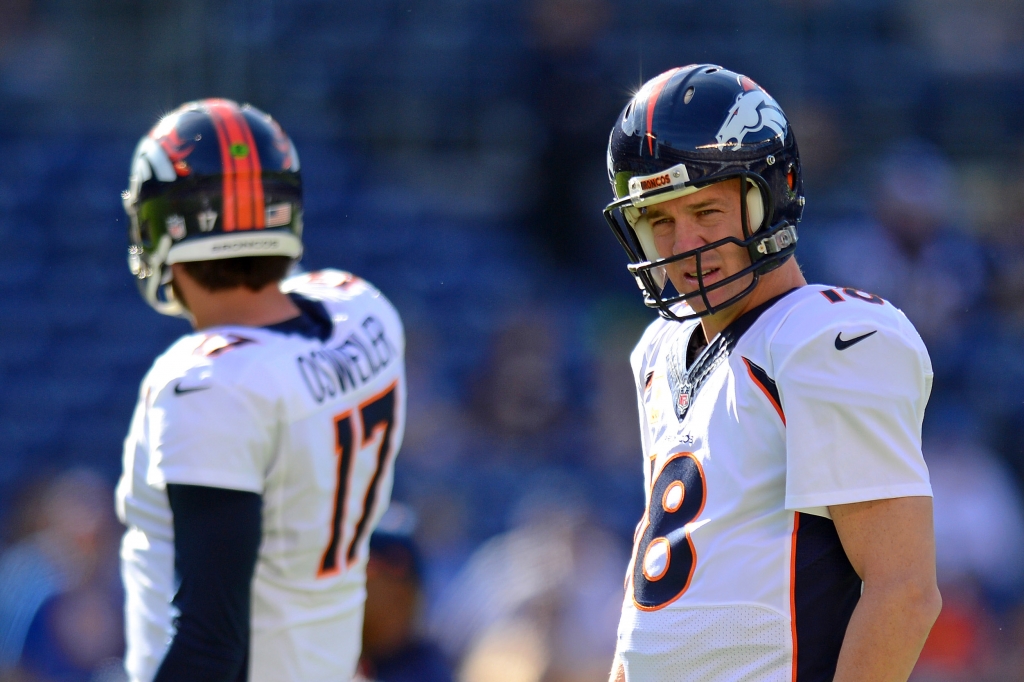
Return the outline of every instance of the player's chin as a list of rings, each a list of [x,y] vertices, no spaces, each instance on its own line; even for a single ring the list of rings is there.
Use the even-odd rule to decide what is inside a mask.
[[[679,272],[673,273],[670,279],[678,292],[688,297],[686,302],[695,313],[702,313],[707,310],[704,298],[708,301],[713,309],[717,309],[725,304],[731,299],[741,294],[750,285],[750,277],[744,277],[724,285],[720,284],[726,277],[719,268],[711,268],[710,271],[705,271],[699,279],[692,273]],[[705,297],[698,294],[702,284],[705,291]]]

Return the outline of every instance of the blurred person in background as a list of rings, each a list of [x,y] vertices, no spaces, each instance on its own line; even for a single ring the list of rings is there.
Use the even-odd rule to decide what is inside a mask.
[[[110,507],[111,488],[97,475],[88,469],[73,469],[59,475],[41,490],[40,500],[26,500],[26,505],[37,514],[35,531],[9,548],[0,558],[0,680],[29,680],[33,682],[110,682],[123,678],[119,660],[124,648],[121,606],[123,597],[118,576],[116,554],[120,527]]]
[[[812,237],[823,274],[833,280],[879,295],[901,309],[914,324],[927,345],[943,390],[959,388],[970,332],[979,319],[985,291],[987,269],[984,254],[976,239],[961,224],[967,216],[954,200],[957,185],[952,164],[937,148],[920,140],[908,139],[893,145],[876,163],[871,193],[873,212],[869,219],[833,224]]]
[[[428,410],[410,411],[415,443],[403,445],[403,464],[398,481],[400,495],[417,510],[420,522],[417,533],[418,547],[424,559],[424,585],[431,605],[481,542],[508,529],[507,523],[515,506],[538,477],[583,460],[593,463],[594,455],[586,445],[585,426],[581,424],[580,400],[571,400],[570,372],[558,320],[541,307],[523,305],[493,330],[480,357],[467,377],[462,400],[443,412]],[[583,466],[573,467],[574,477],[586,479],[590,472]],[[419,407],[424,407],[424,394],[414,397]],[[411,351],[422,358],[423,347]],[[420,379],[414,371],[409,380]]]
[[[531,309],[522,311],[493,333],[487,352],[474,377],[471,392],[472,433],[459,474],[471,480],[470,508],[489,509],[489,514],[473,515],[478,539],[488,537],[506,529],[505,523],[528,488],[530,479],[539,473],[565,464],[578,454],[577,405],[572,401],[559,330],[553,316]]]
[[[912,679],[916,682],[942,682],[988,680],[1017,680],[1006,663],[1014,658],[1017,615],[1024,603],[1024,499],[1009,468],[995,453],[968,436],[972,426],[961,417],[938,413],[934,423],[941,424],[925,439],[924,450],[930,471],[935,500],[937,575],[943,598],[943,609],[933,628]]]
[[[530,464],[546,464],[549,460],[541,453],[554,432],[564,428],[566,419],[571,417],[564,363],[559,347],[559,331],[552,316],[530,310],[516,316],[493,334],[485,360],[474,380],[472,405],[480,443],[475,447],[493,450],[492,459],[522,467],[524,456],[532,458]]]
[[[369,537],[390,498],[394,462],[405,423],[404,335],[397,312],[374,286],[348,273],[329,269],[284,279],[302,252],[302,197],[298,155],[291,141],[270,115],[222,98],[187,103],[164,117],[137,145],[124,205],[129,218],[129,264],[145,300],[160,313],[188,317],[194,329],[161,355],[143,380],[124,450],[124,470],[117,488],[117,512],[128,528],[120,548],[126,594],[126,666],[131,682],[198,680],[216,682],[351,679],[359,657]]]
[[[535,482],[534,490],[523,497],[514,509],[511,529],[488,540],[477,549],[441,595],[430,619],[430,629],[452,661],[459,661],[459,679],[468,682],[597,682],[607,678],[607,661],[614,651],[615,629],[622,588],[621,565],[626,559],[619,540],[596,522],[574,483],[557,476]]]
[[[411,509],[397,502],[393,502],[370,539],[370,553],[366,571],[367,598],[363,630],[363,646],[358,678],[380,682],[451,682],[452,676],[448,663],[438,646],[421,633],[422,589],[422,559],[414,538],[416,519]]]
[[[631,357],[640,414],[647,509],[637,528],[612,671],[614,681],[843,680],[907,680],[942,604],[936,584],[931,485],[921,450],[921,429],[933,377],[925,344],[905,315],[880,297],[856,289],[807,284],[794,257],[804,204],[800,159],[794,131],[778,103],[750,78],[709,63],[672,69],[647,82],[628,103],[611,131],[607,158],[614,199],[604,211],[648,304],[663,317],[649,326]]]
[[[532,102],[537,116],[542,155],[537,164],[536,193],[531,212],[524,221],[544,256],[591,288],[609,288],[629,282],[603,275],[617,261],[613,244],[596,243],[587,236],[600,226],[599,216],[590,216],[589,208],[603,197],[603,180],[601,172],[602,145],[606,137],[604,121],[615,114],[617,103],[604,86],[610,76],[605,49],[607,32],[616,8],[606,0],[533,0],[525,4],[528,20],[525,33],[528,44],[528,100]]]
[[[986,296],[991,306],[990,314],[985,321],[985,333],[976,335],[966,365],[969,404],[980,418],[982,431],[987,437],[987,442],[1003,456],[1016,476],[1018,486],[1024,486],[1024,354],[1020,353],[1024,345],[1024,182],[1009,172],[1001,193],[994,196],[1007,213],[991,231],[987,248],[993,270]]]

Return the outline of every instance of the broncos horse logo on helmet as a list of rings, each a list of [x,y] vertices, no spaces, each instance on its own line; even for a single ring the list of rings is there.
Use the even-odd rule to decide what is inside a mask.
[[[770,128],[781,138],[785,138],[788,124],[784,114],[773,98],[761,89],[757,88],[738,94],[733,108],[716,135],[716,139],[720,150],[732,141],[736,141],[733,150],[740,149],[745,136],[750,133],[755,133],[766,127]]]
[[[645,303],[667,319],[683,320],[716,313],[752,293],[762,275],[780,266],[796,250],[796,226],[802,215],[804,203],[799,155],[793,131],[777,102],[750,78],[715,65],[703,64],[671,69],[646,82],[626,106],[611,132],[607,154],[608,172],[615,199],[603,211],[611,228],[630,258],[628,268],[643,292]],[[743,238],[728,237],[664,259],[658,255],[646,215],[647,207],[693,193],[708,186],[729,179],[740,179],[738,196]],[[700,265],[702,255],[728,244],[739,245],[749,254],[750,265],[726,279],[705,285]],[[673,290],[665,266],[686,259],[697,260],[697,290],[684,294]],[[713,306],[707,294],[740,280],[745,283],[742,291]],[[687,304],[699,298],[699,312]]]

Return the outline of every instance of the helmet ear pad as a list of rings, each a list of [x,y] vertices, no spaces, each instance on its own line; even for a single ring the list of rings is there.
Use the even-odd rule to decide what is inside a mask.
[[[766,201],[759,186],[748,179],[746,182],[749,186],[746,193],[748,227],[751,235],[761,229],[765,220],[766,206]]]
[[[649,262],[660,258],[655,246],[654,242],[652,229],[646,216],[641,214],[631,226],[644,253]],[[666,268],[662,267],[650,271],[652,276],[660,291],[663,291],[667,280],[667,273]]]
[[[622,212],[636,235],[637,241],[643,251],[643,255],[650,263],[676,254],[663,255],[657,251],[653,236],[653,231],[646,216],[646,211],[642,208],[629,207]],[[749,232],[744,237],[754,233],[763,227],[766,210],[765,199],[759,186],[747,178],[748,185],[746,195],[748,227]],[[699,192],[710,185],[699,187],[688,187],[678,191],[664,194],[665,198],[656,202],[647,202],[645,206],[653,205]],[[659,289],[663,291],[667,281],[667,271],[663,266],[650,271]]]

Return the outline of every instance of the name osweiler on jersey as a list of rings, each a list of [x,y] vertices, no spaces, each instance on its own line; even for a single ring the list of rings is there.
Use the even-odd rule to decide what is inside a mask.
[[[341,271],[321,271],[283,281],[282,290],[321,303],[334,324],[327,340],[252,327],[220,327],[184,336],[157,359],[143,381],[124,451],[124,472],[117,488],[117,512],[128,528],[122,544],[122,569],[126,592],[127,641],[126,666],[132,681],[152,681],[173,636],[174,536],[166,489],[169,482],[255,492],[262,496],[262,537],[252,589],[249,680],[350,679],[358,660],[369,536],[389,502],[394,458],[402,440],[405,420],[404,336],[400,319],[391,304],[369,283]]]
[[[831,679],[850,615],[860,596],[861,582],[845,555],[829,515],[828,506],[907,496],[932,496],[928,474],[921,452],[921,426],[932,379],[930,360],[918,334],[902,312],[880,298],[855,290],[814,285],[797,288],[736,320],[686,366],[687,347],[700,322],[654,321],[631,356],[640,409],[647,509],[637,529],[618,635],[618,652],[628,680],[719,680],[794,681]]]

